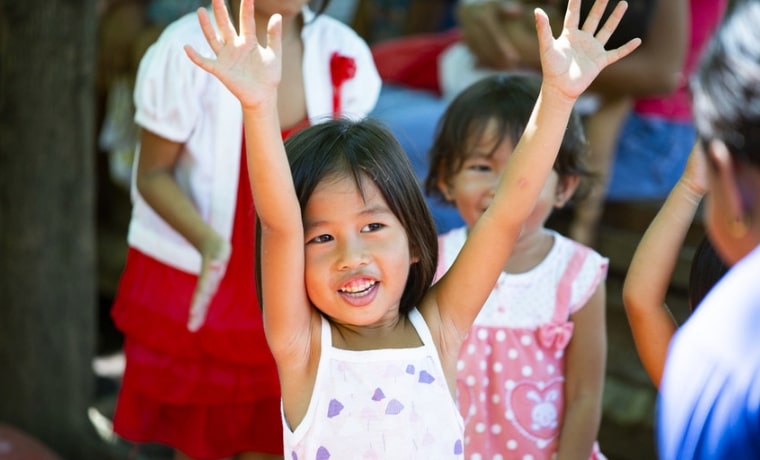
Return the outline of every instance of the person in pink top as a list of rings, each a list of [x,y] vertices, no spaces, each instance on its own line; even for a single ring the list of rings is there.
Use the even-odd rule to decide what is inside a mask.
[[[505,263],[460,352],[457,367],[458,406],[465,420],[465,451],[468,459],[529,458],[536,460],[559,458],[603,458],[595,441],[600,423],[606,352],[605,311],[607,260],[596,252],[544,227],[553,209],[562,207],[573,197],[582,177],[588,173],[584,161],[588,149],[581,120],[575,112],[568,124],[552,170]],[[532,107],[539,94],[540,79],[534,76],[502,74],[484,78],[461,92],[448,107],[431,151],[431,172],[425,184],[429,194],[438,194],[457,207],[467,225],[439,236],[438,278],[446,274],[494,199],[494,188],[511,163],[515,146],[527,128]]]
[[[602,176],[602,184],[589,197],[578,203],[569,233],[576,240],[590,244],[595,244],[597,227],[602,213],[604,201],[633,201],[664,200],[677,182],[684,168],[696,135],[689,96],[688,81],[705,45],[723,16],[727,5],[727,0],[657,0],[652,7],[651,18],[641,47],[627,60],[605,70],[593,84],[592,89],[600,95],[601,107],[588,121],[587,130],[592,146],[593,165]]]
[[[693,120],[688,85],[688,80],[700,57],[702,50],[723,16],[728,0],[691,0],[689,4],[689,26],[688,45],[685,60],[676,89],[670,94],[641,97],[635,100],[633,109],[620,130],[607,196],[609,200],[660,199],[666,197],[679,178],[685,166],[696,136]]]

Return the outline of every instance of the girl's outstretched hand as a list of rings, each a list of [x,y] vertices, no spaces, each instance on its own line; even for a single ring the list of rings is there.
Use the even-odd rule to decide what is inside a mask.
[[[579,27],[581,0],[569,0],[561,34],[557,39],[553,38],[548,18],[545,12],[539,8],[535,9],[536,24],[539,42],[540,56],[544,83],[550,85],[569,98],[574,100],[583,93],[600,72],[607,66],[617,61],[630,53],[640,45],[641,40],[636,38],[613,50],[605,50],[604,46],[619,24],[627,7],[627,2],[623,1],[619,2],[606,22],[599,28],[600,21],[609,0],[596,0],[582,26]]]
[[[276,89],[281,77],[281,16],[277,13],[270,18],[268,25],[266,46],[261,46],[257,40],[254,16],[254,0],[241,0],[240,17],[240,33],[237,33],[230,19],[224,0],[212,0],[213,9],[217,28],[212,25],[207,9],[200,8],[197,12],[199,22],[207,41],[217,59],[203,57],[188,44],[184,47],[189,58],[197,65],[217,77],[241,102],[244,108],[254,108],[266,102],[275,101]]]

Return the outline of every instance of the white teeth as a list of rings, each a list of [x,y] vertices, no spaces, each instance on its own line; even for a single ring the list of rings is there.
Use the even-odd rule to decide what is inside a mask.
[[[341,292],[345,293],[354,294],[366,291],[370,288],[375,285],[375,281],[364,280],[365,281],[353,284],[340,289]]]

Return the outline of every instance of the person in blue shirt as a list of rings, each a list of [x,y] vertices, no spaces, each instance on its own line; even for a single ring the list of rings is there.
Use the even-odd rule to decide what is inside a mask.
[[[678,330],[671,343],[661,384],[657,410],[657,436],[659,456],[662,460],[679,459],[737,459],[760,458],[760,347],[756,338],[760,327],[760,185],[760,49],[757,45],[760,41],[760,0],[738,0],[730,15],[712,40],[691,83],[695,122],[707,156],[708,170],[705,222],[711,242],[730,269],[704,299],[690,319]]]

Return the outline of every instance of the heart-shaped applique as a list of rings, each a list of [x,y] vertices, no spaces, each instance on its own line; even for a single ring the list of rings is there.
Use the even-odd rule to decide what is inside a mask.
[[[527,438],[537,442],[539,447],[543,447],[559,435],[562,416],[563,378],[556,378],[549,381],[542,382],[526,381],[516,382],[507,392],[508,409],[507,416],[518,430]]]

